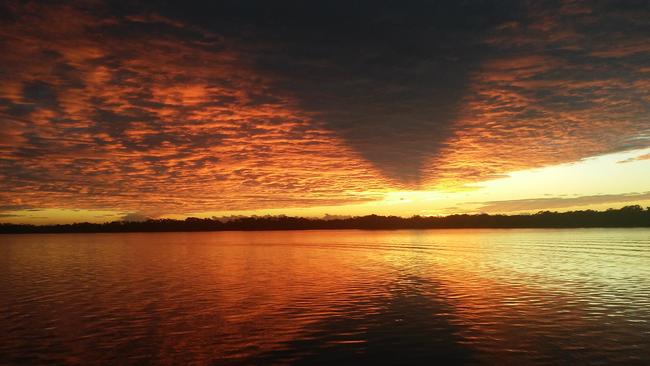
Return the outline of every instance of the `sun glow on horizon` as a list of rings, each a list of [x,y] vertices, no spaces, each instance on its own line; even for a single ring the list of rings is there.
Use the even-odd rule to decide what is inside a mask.
[[[623,206],[627,204],[650,204],[650,190],[648,186],[650,179],[650,159],[634,160],[634,158],[650,153],[650,149],[636,150],[592,157],[576,162],[508,173],[506,177],[464,185],[459,191],[399,190],[383,192],[383,199],[357,204],[347,205],[261,210],[221,211],[194,213],[188,215],[202,217],[237,215],[279,215],[321,217],[327,214],[331,215],[348,216],[372,214],[406,216],[418,215],[433,216],[460,213],[510,213],[533,212],[546,209],[563,211],[588,208],[601,209]],[[520,200],[525,202],[532,207],[514,210],[508,203]],[[183,218],[187,215],[172,215],[176,218]],[[632,177],[635,179],[621,179],[621,177]],[[377,195],[378,191],[370,194]]]
[[[591,208],[596,209],[615,208],[630,204],[650,205],[650,190],[646,187],[650,179],[650,159],[638,159],[650,153],[650,148],[592,157],[576,162],[508,173],[506,177],[462,185],[458,191],[430,190],[416,190],[370,191],[357,194],[373,197],[382,196],[382,199],[355,204],[305,207],[222,211],[191,212],[182,214],[165,214],[148,216],[181,219],[188,217],[202,217],[282,215],[310,217],[321,217],[325,215],[354,216],[371,214],[405,216],[434,216],[458,213],[516,213],[535,212],[547,209],[561,211]],[[29,222],[38,224],[82,222],[103,222],[128,218],[129,212],[105,210],[53,209],[10,210],[0,221],[11,223]],[[134,220],[148,217],[144,214]],[[620,179],[627,176],[634,179]]]

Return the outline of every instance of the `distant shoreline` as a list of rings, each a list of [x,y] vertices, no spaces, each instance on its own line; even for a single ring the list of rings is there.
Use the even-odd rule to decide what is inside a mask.
[[[61,233],[111,233],[134,232],[197,232],[220,231],[277,231],[310,230],[395,230],[404,229],[408,230],[421,229],[512,229],[569,228],[635,228],[650,227],[650,207],[645,209],[638,205],[634,205],[616,209],[610,209],[603,211],[586,210],[565,212],[556,212],[544,211],[527,215],[498,215],[478,214],[472,215],[462,214],[439,217],[429,217],[415,216],[407,218],[392,216],[383,216],[373,215],[336,219],[321,219],[281,216],[245,217],[228,220],[213,218],[188,218],[184,220],[162,219],[152,219],[140,222],[118,221],[103,223],[83,223],[48,225],[14,224],[5,223],[0,225],[0,234]]]
[[[366,229],[357,229],[353,228],[337,229],[333,228],[329,229],[235,229],[213,230],[171,230],[149,231],[49,231],[27,232],[14,232],[0,231],[0,235],[25,235],[36,234],[40,235],[59,234],[136,234],[159,233],[208,233],[231,232],[282,232],[293,231],[297,232],[304,231],[363,231],[373,232],[377,231],[434,230],[494,230],[516,230],[539,229],[546,229],[550,230],[559,229],[565,230],[582,229],[649,229],[650,225],[645,226],[609,226],[571,227],[567,226],[563,227],[446,227],[424,228],[388,228]]]

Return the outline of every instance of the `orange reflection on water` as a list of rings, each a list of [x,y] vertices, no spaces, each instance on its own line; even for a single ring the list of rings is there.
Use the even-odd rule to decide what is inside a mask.
[[[115,363],[209,364],[216,363],[275,364],[356,363],[372,362],[419,363],[440,360],[456,363],[552,363],[569,359],[584,363],[600,360],[633,362],[648,360],[643,350],[648,348],[650,283],[648,230],[436,230],[432,231],[339,231],[41,235],[3,236],[0,248],[0,304],[5,310],[0,325],[9,332],[0,333],[0,363],[32,362]]]

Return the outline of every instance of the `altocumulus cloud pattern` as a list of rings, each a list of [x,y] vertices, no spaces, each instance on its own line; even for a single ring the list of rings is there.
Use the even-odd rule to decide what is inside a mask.
[[[157,214],[175,212],[342,204],[377,199],[381,190],[452,187],[499,176],[509,171],[579,160],[589,156],[650,146],[650,42],[650,3],[643,1],[418,2],[398,7],[390,2],[223,1],[197,4],[106,1],[73,3],[10,2],[3,4],[0,49],[0,205],[2,210],[56,207],[108,208]]]

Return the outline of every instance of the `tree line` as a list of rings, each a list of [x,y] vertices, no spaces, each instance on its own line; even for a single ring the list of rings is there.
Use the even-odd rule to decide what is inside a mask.
[[[325,219],[282,216],[258,216],[234,218],[226,221],[218,218],[199,218],[191,217],[184,220],[166,219],[151,219],[144,221],[116,221],[104,223],[83,223],[43,225],[0,223],[0,233],[80,233],[103,232],[160,232],[183,231],[213,231],[298,230],[359,229],[368,230],[468,228],[570,228],[603,227],[650,227],[650,207],[644,209],[637,204],[617,209],[608,209],[604,211],[586,210],[563,212],[540,211],[534,214],[500,215],[480,214],[458,214],[436,217],[413,216],[409,217],[371,215],[346,218]]]

